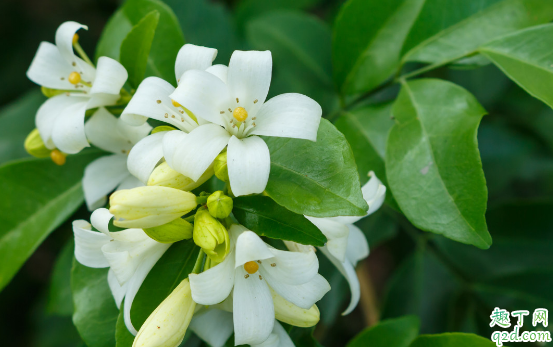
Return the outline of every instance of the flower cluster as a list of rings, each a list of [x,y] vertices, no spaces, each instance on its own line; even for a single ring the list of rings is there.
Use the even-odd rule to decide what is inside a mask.
[[[95,66],[80,47],[77,31],[87,27],[71,21],[61,24],[56,34],[56,44],[42,43],[27,73],[49,98],[37,112],[35,129],[26,141],[27,151],[36,156],[50,156],[56,164],[63,165],[66,157],[92,145],[108,153],[87,165],[83,179],[85,200],[92,213],[89,223],[83,220],[74,221],[75,257],[83,265],[94,268],[109,268],[107,280],[117,306],[122,303],[126,327],[135,337],[134,346],[179,346],[188,328],[212,346],[223,346],[233,333],[235,345],[294,346],[280,322],[301,327],[315,326],[321,317],[316,304],[330,289],[330,285],[319,273],[319,262],[313,246],[284,241],[288,250],[276,249],[256,233],[239,224],[233,216],[233,197],[263,193],[268,183],[271,166],[270,153],[264,137],[269,136],[316,141],[322,110],[317,102],[302,94],[283,94],[267,100],[272,74],[272,60],[270,51],[235,51],[228,65],[211,65],[218,53],[215,49],[186,44],[179,51],[175,64],[176,87],[158,77],[146,77],[135,91],[126,87],[127,71],[118,61],[101,56]],[[201,249],[194,269],[157,308],[137,331],[131,319],[132,302],[149,272],[172,244],[188,239]],[[354,267],[358,261],[368,256],[369,247],[363,234],[353,223],[363,217],[339,217],[319,218],[304,216],[326,236],[328,242],[320,249],[347,279],[351,289],[351,302],[344,314],[350,313],[358,303],[360,290]],[[369,181],[361,190],[369,207],[366,216],[378,209],[384,201],[386,189],[371,171]],[[213,192],[197,191],[199,186],[215,177],[224,183],[224,189]]]

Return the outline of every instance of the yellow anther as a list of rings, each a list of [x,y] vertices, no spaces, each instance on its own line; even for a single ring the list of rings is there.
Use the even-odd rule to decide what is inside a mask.
[[[81,76],[78,72],[74,71],[69,74],[68,81],[72,84],[76,85],[77,84],[81,81]]]
[[[58,165],[60,166],[65,164],[66,160],[66,155],[57,149],[55,149],[50,152],[50,156],[53,162]]]
[[[78,42],[79,36],[79,35],[75,33],[72,39],[72,44],[76,44]]]
[[[250,261],[246,263],[245,262],[244,267],[245,271],[250,274],[253,274],[257,272],[259,268],[259,265],[254,261]]]
[[[183,106],[174,100],[172,100],[172,105],[175,107],[180,107]]]
[[[233,113],[233,117],[240,122],[241,122],[245,121],[248,116],[248,114],[246,110],[242,107],[238,107],[234,109]]]

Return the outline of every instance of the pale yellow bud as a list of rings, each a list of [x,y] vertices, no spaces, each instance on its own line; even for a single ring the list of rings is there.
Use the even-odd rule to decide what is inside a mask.
[[[25,149],[28,153],[34,157],[38,158],[42,158],[49,157],[51,150],[46,147],[40,135],[39,131],[35,128],[27,137],[24,144]]]
[[[184,338],[187,329],[193,316],[196,304],[192,299],[189,280],[185,278],[173,291],[152,313],[141,327],[133,342],[133,347],[176,347],[180,345]]]
[[[275,318],[280,321],[298,327],[311,327],[316,325],[320,319],[320,313],[318,308],[315,304],[308,310],[299,307],[291,303],[282,297],[272,289],[270,289],[272,294],[275,312]]]
[[[230,243],[228,231],[226,229],[217,219],[213,218],[205,207],[201,207],[196,213],[194,223],[193,237],[195,244],[202,248],[208,257],[213,261],[218,263],[222,262],[230,250]]]
[[[150,186],[162,186],[169,187],[186,191],[190,191],[198,187],[210,178],[213,174],[213,167],[209,167],[206,171],[196,182],[174,170],[165,162],[155,168],[155,169],[150,176],[147,185]]]
[[[225,151],[219,154],[215,159],[213,163],[214,172],[216,176],[216,177],[225,182],[229,182],[228,170],[227,165],[227,152],[225,149]]]
[[[110,211],[115,217],[114,225],[126,228],[153,228],[170,222],[184,215],[192,210],[197,206],[196,197],[194,194],[180,190],[166,187],[152,186],[139,187],[128,190],[123,190],[117,191],[110,196]]]
[[[224,195],[223,191],[216,191],[208,197],[206,206],[207,205],[209,212],[212,216],[216,218],[223,219],[229,216],[232,211],[233,207],[233,201],[231,197]]]
[[[163,225],[151,228],[143,228],[144,232],[151,238],[161,243],[172,243],[186,239],[190,239],[192,236],[193,228],[192,224],[180,218],[175,219],[175,220]]]

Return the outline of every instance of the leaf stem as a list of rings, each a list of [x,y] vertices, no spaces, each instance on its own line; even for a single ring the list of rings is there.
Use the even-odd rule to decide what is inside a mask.
[[[193,269],[191,273],[196,274],[200,273],[203,263],[203,259],[205,254],[203,250],[204,249],[200,249],[196,262]]]

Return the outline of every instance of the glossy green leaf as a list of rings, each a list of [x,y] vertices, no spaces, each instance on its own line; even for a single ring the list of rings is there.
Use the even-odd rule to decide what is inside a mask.
[[[416,316],[407,316],[402,318],[387,320],[383,321],[372,327],[366,329],[349,342],[347,347],[363,347],[367,346],[376,347],[408,347],[418,335],[420,322]]]
[[[120,60],[122,64],[126,69],[129,75],[128,80],[132,87],[136,89],[140,83],[144,78],[152,44],[160,16],[159,12],[154,10],[142,18],[131,30],[121,44]]]
[[[51,314],[54,314],[66,316],[71,316],[73,312],[73,305],[70,280],[71,276],[71,270],[73,265],[74,243],[73,239],[70,239],[63,248],[58,257],[54,266],[52,273],[51,281],[49,289],[46,311]]]
[[[329,121],[322,119],[319,127],[317,141],[313,142],[305,140],[271,137],[265,139],[270,151],[271,159],[271,170],[269,180],[265,192],[279,204],[296,213],[310,216],[321,217],[356,215],[364,215],[368,207],[362,196],[355,160],[350,146],[344,136]]]
[[[71,275],[71,287],[73,294],[73,299],[75,310],[73,316],[73,321],[83,340],[90,347],[115,346],[115,330],[117,318],[119,313],[109,287],[107,279],[108,268],[102,269],[89,268],[74,260]]]
[[[272,76],[270,96],[293,92],[306,95],[314,99],[326,110],[332,109],[337,103],[337,98],[332,81],[331,72],[331,31],[327,24],[316,17],[296,12],[273,12],[254,19],[247,26],[246,35],[249,44],[256,50],[270,50],[273,58],[274,71]]]
[[[334,78],[338,88],[344,93],[351,94],[371,90],[389,78],[400,66],[402,45],[425,0],[391,0],[387,1],[369,0],[350,0],[343,5],[339,14],[336,19],[334,29],[332,53],[334,68]]]
[[[314,338],[313,334],[314,328],[303,328],[292,326],[290,326],[288,333],[293,342],[296,347],[322,347],[322,345]]]
[[[444,333],[446,334],[434,335],[423,335],[418,337],[410,347],[468,347],[466,346],[475,347],[493,347],[497,345],[489,339],[472,334],[460,333]]]
[[[293,241],[301,244],[317,246],[324,246],[327,240],[320,230],[302,215],[290,211],[274,202],[271,198],[260,196],[250,196],[248,197],[241,197],[234,199],[234,203],[233,214],[240,224],[262,236],[276,239]]]
[[[484,217],[487,201],[487,191],[476,139],[478,126],[485,111],[474,97],[464,89],[449,82],[430,79],[403,82],[401,91],[393,107],[393,113],[396,123],[393,127],[388,138],[386,154],[386,168],[389,185],[402,211],[413,224],[423,230],[433,232],[463,243],[471,244],[481,248],[488,248],[492,242]]]
[[[96,60],[101,56],[107,56],[120,61],[120,48],[127,35],[140,20],[153,11],[158,11],[160,16],[159,21],[152,44],[146,69],[146,77],[151,76],[157,76],[162,78],[171,83],[176,84],[174,69],[176,57],[179,50],[184,44],[184,38],[176,16],[167,5],[158,0],[128,0],[124,4],[110,19],[105,27],[97,47]]]
[[[0,164],[8,161],[29,156],[24,148],[24,142],[27,136],[35,127],[35,116],[37,111],[40,106],[46,99],[38,89],[29,92],[17,100],[0,109]]]
[[[553,3],[549,1],[537,0],[426,0],[424,5],[405,42],[402,53],[405,54],[403,61],[417,61],[440,65],[460,58],[476,50],[479,46],[502,36],[524,28],[548,22],[553,19]]]
[[[480,48],[480,52],[495,64],[510,78],[530,94],[553,108],[553,96],[551,92],[553,85],[553,51],[551,47],[553,44],[553,25],[549,24],[520,31],[492,42]]]
[[[116,334],[115,332],[116,346],[114,347],[132,347],[134,340],[135,336],[130,333],[126,327],[124,320],[124,310],[120,310],[119,313],[116,324]],[[124,301],[121,306],[123,308]]]
[[[48,235],[71,215],[83,203],[83,194],[81,186],[81,181],[85,166],[99,155],[97,151],[81,153],[67,158],[67,163],[61,167],[54,164],[49,158],[45,159],[30,158],[8,163],[0,167],[0,235],[0,290],[6,285],[27,259]]]

